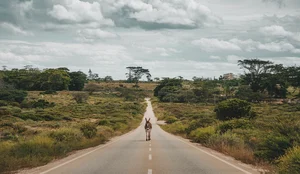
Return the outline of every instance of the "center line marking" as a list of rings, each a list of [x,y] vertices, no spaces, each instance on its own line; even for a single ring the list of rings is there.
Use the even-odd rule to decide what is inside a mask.
[[[149,152],[150,151],[153,149],[149,148]]]
[[[148,145],[151,147],[151,144]]]
[[[152,174],[152,169],[148,169],[148,174]]]
[[[149,160],[152,160],[152,156],[153,155],[149,154]]]

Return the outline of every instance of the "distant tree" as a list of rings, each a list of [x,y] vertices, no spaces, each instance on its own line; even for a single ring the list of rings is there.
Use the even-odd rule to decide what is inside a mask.
[[[138,87],[139,80],[143,77],[142,76],[146,75],[146,77],[148,81],[151,81],[151,75],[148,69],[145,69],[141,67],[127,67],[125,68],[129,69],[129,73],[126,73],[126,74],[128,78],[128,82],[135,82],[135,86]]]
[[[95,73],[93,73],[91,69],[89,69],[88,74],[88,80],[97,80],[99,77],[99,75]]]
[[[160,78],[156,77],[155,76],[154,81],[158,82],[159,80],[160,82]]]
[[[60,69],[47,69],[41,73],[39,81],[40,85],[42,90],[67,90],[69,86],[71,80],[69,74],[69,73],[64,70]]]
[[[112,82],[113,80],[112,76],[107,76],[105,77],[104,77],[103,81],[106,82]]]
[[[263,75],[270,72],[272,69],[273,62],[256,59],[247,59],[243,60],[239,60],[238,62],[238,65],[243,69],[247,70],[248,72],[245,71],[245,75],[243,79],[247,86],[248,84],[250,85],[253,92],[262,91],[264,90],[264,88],[262,84],[263,80]]]
[[[175,98],[174,94],[179,92],[182,88],[182,80],[174,78],[172,79],[166,78],[161,81],[160,82],[158,86],[154,89],[154,96],[156,96],[162,101],[175,101],[176,96]]]
[[[89,83],[84,87],[84,91],[88,91],[91,96],[93,92],[100,91],[101,89],[101,87],[96,83]]]
[[[78,72],[70,72],[69,75],[71,80],[69,86],[69,90],[74,91],[81,91],[84,87],[84,85],[87,79],[87,75],[80,71],[76,71]]]

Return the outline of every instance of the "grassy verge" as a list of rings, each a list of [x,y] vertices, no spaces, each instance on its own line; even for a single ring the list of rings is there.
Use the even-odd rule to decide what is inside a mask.
[[[8,172],[23,168],[34,167],[45,164],[55,159],[64,157],[72,151],[94,146],[104,143],[114,136],[123,134],[137,127],[141,121],[146,105],[142,98],[128,98],[119,93],[98,92],[90,96],[86,103],[77,104],[73,98],[72,92],[64,91],[51,95],[41,95],[40,92],[30,92],[25,102],[20,105],[13,103],[0,107],[0,173]],[[128,88],[126,92],[131,91]],[[138,93],[143,91],[139,89]]]
[[[284,166],[291,157],[294,160],[300,158],[298,151],[294,153],[290,152],[294,156],[290,157],[287,153],[290,149],[298,147],[300,143],[300,110],[298,105],[293,105],[257,104],[252,106],[253,110],[256,114],[255,119],[238,119],[227,121],[218,121],[214,112],[214,105],[177,103],[169,103],[153,102],[154,110],[157,117],[161,120],[165,120],[168,124],[162,126],[163,129],[171,133],[183,136],[210,148],[214,149],[249,164],[259,165],[271,171],[276,171],[280,165],[280,169],[290,167]]]

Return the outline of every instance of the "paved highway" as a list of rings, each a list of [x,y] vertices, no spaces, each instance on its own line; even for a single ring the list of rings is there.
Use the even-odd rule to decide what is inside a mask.
[[[120,137],[104,145],[82,151],[66,158],[49,164],[45,166],[21,172],[19,173],[48,174],[257,174],[259,172],[253,168],[211,150],[191,143],[184,139],[172,135],[162,130],[156,123],[156,119],[154,115],[150,101],[148,101],[148,106],[144,116],[150,118],[153,126],[151,138],[151,141],[145,141],[145,131],[143,127],[144,119],[140,126],[135,130]]]

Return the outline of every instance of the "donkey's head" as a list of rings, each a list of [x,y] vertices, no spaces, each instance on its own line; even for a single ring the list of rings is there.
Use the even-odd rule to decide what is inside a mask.
[[[149,123],[151,118],[148,119],[148,121],[146,117],[145,119],[146,123]]]

